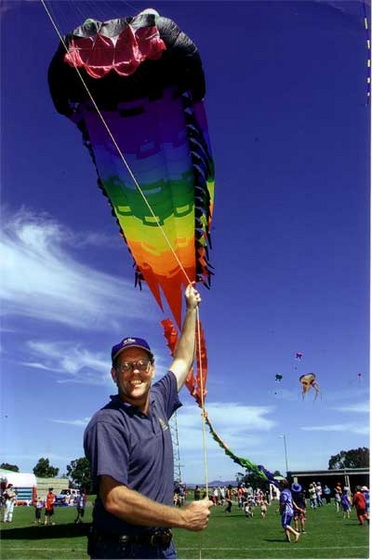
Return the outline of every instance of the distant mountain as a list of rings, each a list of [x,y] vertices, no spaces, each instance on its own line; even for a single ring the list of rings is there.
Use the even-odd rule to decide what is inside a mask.
[[[208,483],[208,488],[211,488],[221,486],[227,486],[231,485],[235,487],[237,486],[237,484],[236,480],[220,481],[222,480],[214,480],[209,482]],[[189,489],[193,488],[198,485],[198,486],[202,488],[205,487],[205,482],[201,483],[193,483],[189,482],[191,483],[186,483],[186,487]]]

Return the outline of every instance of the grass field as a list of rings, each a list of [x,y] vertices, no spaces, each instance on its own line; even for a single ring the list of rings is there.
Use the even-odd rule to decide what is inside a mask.
[[[259,509],[255,509],[254,518],[246,518],[234,503],[231,514],[224,513],[224,507],[213,507],[208,529],[201,533],[192,533],[181,530],[174,530],[175,539],[179,558],[184,559],[263,559],[288,559],[369,558],[369,526],[358,526],[354,509],[350,519],[343,519],[342,514],[337,514],[333,504],[314,510],[308,510],[307,531],[297,544],[285,542],[276,504],[269,506],[266,519],[261,519]],[[1,547],[1,560],[76,559],[87,559],[85,534],[91,517],[92,507],[86,507],[86,524],[76,525],[73,522],[76,512],[75,508],[55,508],[55,526],[34,526],[34,509],[30,507],[15,508],[13,524],[2,524]]]

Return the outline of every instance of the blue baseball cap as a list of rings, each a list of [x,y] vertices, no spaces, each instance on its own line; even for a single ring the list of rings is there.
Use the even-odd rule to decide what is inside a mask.
[[[119,354],[123,351],[128,348],[132,348],[133,347],[143,349],[149,353],[151,359],[153,359],[153,355],[151,351],[150,347],[146,340],[136,337],[126,337],[120,342],[112,347],[111,356],[113,362]]]

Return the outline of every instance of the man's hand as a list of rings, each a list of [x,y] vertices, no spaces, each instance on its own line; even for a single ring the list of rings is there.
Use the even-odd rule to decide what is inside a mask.
[[[187,287],[185,291],[185,293],[186,305],[188,309],[194,309],[198,306],[201,301],[201,297],[199,293],[195,287],[194,286],[195,283],[190,283]]]
[[[213,502],[206,498],[199,501],[195,501],[186,507],[181,510],[181,515],[183,516],[184,522],[183,528],[188,530],[197,532],[202,530],[207,527],[210,514],[210,509],[213,505]]]

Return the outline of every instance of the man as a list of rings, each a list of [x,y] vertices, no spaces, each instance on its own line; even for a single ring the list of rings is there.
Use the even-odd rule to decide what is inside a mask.
[[[186,313],[180,337],[171,366],[165,376],[152,385],[155,372],[154,357],[147,342],[140,338],[125,338],[112,348],[112,364],[111,375],[118,388],[118,394],[104,407],[93,416],[85,431],[84,444],[86,455],[91,464],[93,484],[97,493],[93,516],[93,526],[88,545],[88,554],[93,558],[177,558],[170,528],[179,527],[193,531],[199,531],[207,527],[211,504],[208,499],[192,502],[189,506],[182,508],[173,508],[173,458],[172,441],[168,421],[177,408],[181,406],[178,396],[192,365],[194,357],[196,318],[200,295],[190,283],[185,292]]]
[[[289,485],[289,483],[286,479],[280,480],[279,486],[281,491],[279,499],[279,508],[281,516],[281,523],[285,533],[286,539],[288,542],[292,542],[290,536],[292,533],[295,537],[295,542],[297,543],[299,539],[301,534],[290,526],[294,515],[294,508],[300,511],[304,511],[294,503]]]
[[[6,489],[3,494],[3,497],[5,501],[4,518],[4,523],[9,522],[10,524],[13,520],[13,516],[14,506],[17,496],[16,492],[14,491],[13,484],[9,483],[6,488]]]

